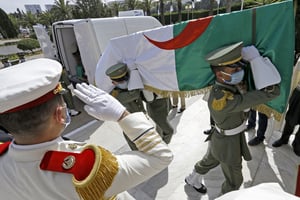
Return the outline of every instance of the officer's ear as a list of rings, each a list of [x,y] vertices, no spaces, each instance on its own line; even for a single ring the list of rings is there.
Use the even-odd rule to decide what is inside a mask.
[[[65,106],[59,105],[56,107],[55,114],[55,119],[59,124],[60,122],[60,124],[65,122],[65,114],[64,109],[66,109]]]

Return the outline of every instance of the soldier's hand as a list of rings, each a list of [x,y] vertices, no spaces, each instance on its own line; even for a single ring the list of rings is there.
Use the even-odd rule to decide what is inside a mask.
[[[256,47],[252,45],[251,46],[243,47],[241,52],[242,56],[243,59],[250,62],[251,61],[257,57],[261,56],[260,55]]]
[[[74,92],[77,97],[85,103],[88,104],[84,106],[85,111],[90,115],[100,120],[114,121],[118,121],[126,110],[124,106],[117,100],[113,97],[104,91],[92,85],[88,85],[85,83],[81,83],[83,84],[77,84],[75,89]]]

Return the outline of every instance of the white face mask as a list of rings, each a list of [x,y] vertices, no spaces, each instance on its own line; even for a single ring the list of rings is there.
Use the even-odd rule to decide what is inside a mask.
[[[121,89],[128,89],[128,81],[123,81],[125,82],[119,83],[118,82],[117,87]]]
[[[243,80],[244,75],[244,71],[242,68],[241,70],[232,74],[229,74],[225,72],[222,71],[220,72],[231,77],[231,80],[229,81],[227,81],[223,79],[226,84],[235,85],[239,83]]]

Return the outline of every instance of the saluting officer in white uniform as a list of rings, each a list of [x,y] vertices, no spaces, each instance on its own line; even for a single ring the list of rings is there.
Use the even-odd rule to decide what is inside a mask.
[[[66,105],[61,95],[63,90],[58,82],[62,71],[61,64],[53,60],[42,58],[33,60],[0,70],[1,83],[0,88],[0,122],[14,137],[13,141],[0,145],[0,178],[1,182],[0,193],[1,199],[10,200],[29,200],[88,199],[95,200],[118,199],[120,193],[142,182],[166,168],[173,158],[172,152],[157,133],[152,125],[147,119],[143,113],[130,114],[116,99],[98,88],[86,84],[78,85],[75,94],[86,103],[85,109],[91,115],[100,120],[116,121],[127,135],[137,146],[138,150],[120,155],[115,155],[99,146],[71,141],[66,141],[61,138],[61,134],[70,121]]]

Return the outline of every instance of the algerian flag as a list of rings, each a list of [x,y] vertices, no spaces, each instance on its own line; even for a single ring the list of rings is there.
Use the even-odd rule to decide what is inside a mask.
[[[291,0],[264,6],[253,9],[246,10],[207,17],[166,26],[121,37],[112,39],[98,63],[95,78],[97,86],[107,91],[111,90],[112,86],[111,82],[105,74],[106,69],[112,65],[121,62],[126,63],[130,70],[134,70],[139,72],[142,83],[135,78],[132,82],[130,89],[146,87],[160,94],[170,95],[171,92],[178,92],[183,91],[190,94],[198,94],[204,90],[214,82],[214,76],[209,65],[205,60],[205,56],[210,52],[220,47],[241,41],[243,41],[245,46],[254,44],[263,56],[269,58],[276,67],[281,75],[282,80],[281,85],[281,95],[277,98],[263,106],[266,114],[274,113],[276,119],[280,119],[281,115],[285,110],[290,88],[290,84],[293,66],[294,50],[294,28],[293,5]]]

